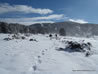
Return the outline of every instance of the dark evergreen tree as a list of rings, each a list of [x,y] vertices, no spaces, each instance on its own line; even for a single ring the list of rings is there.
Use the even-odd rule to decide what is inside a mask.
[[[59,31],[59,33],[61,36],[65,36],[66,34],[65,30],[63,29],[65,28],[61,28]]]

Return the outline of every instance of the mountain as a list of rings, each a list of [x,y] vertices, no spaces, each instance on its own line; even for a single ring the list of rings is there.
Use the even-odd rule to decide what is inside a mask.
[[[15,32],[22,33],[28,33],[26,32],[32,33],[36,33],[34,34],[39,33],[43,34],[46,33],[59,33],[59,32],[62,27],[65,31],[66,35],[71,36],[91,36],[98,35],[98,24],[88,24],[90,23],[82,24],[73,22],[65,21],[67,22],[63,22],[49,23],[38,23],[27,26],[19,24],[15,23],[17,24],[13,23],[9,23],[9,24],[4,22],[0,22],[0,33],[17,33]]]
[[[0,33],[18,33],[16,32],[22,33],[27,32],[27,30],[28,26],[23,25],[16,23],[9,23],[9,24],[5,22],[0,22]]]

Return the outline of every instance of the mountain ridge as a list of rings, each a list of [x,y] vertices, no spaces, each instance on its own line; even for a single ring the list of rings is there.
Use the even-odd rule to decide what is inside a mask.
[[[65,28],[64,29],[66,33],[66,35],[71,36],[91,36],[98,35],[98,29],[97,31],[98,27],[98,24],[87,23],[83,24],[74,22],[66,21],[65,22],[61,22],[49,23],[38,23],[30,25],[27,26],[27,25],[20,24],[16,23],[12,23],[0,22],[0,33],[17,33],[15,32],[22,33],[31,33],[35,34],[42,33],[40,34],[51,33],[59,33],[59,31],[61,28]]]

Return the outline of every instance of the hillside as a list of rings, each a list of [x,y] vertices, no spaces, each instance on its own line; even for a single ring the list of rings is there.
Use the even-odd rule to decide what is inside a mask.
[[[25,26],[25,25],[10,23],[10,24],[3,22],[1,22],[0,25],[0,33],[29,33],[27,32],[35,34],[40,33],[40,34],[51,33],[59,33],[60,29],[63,28],[64,28],[65,32],[67,36],[88,36],[86,37],[98,35],[98,24],[88,24],[90,23],[86,24],[82,24],[71,22],[64,22],[50,23],[40,23],[42,24],[39,23],[31,25]]]

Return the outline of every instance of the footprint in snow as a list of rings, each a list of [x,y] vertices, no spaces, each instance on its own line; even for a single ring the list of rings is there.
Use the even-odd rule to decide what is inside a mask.
[[[41,58],[41,56],[37,56],[38,58],[38,63],[41,63],[42,62],[40,58]]]
[[[41,58],[41,56],[38,56],[38,58]]]
[[[38,63],[42,63],[43,62],[39,59],[38,58]]]
[[[44,49],[47,51],[49,49]]]
[[[37,66],[35,65],[31,67],[34,69],[32,70],[36,71],[37,70]]]
[[[42,51],[42,55],[45,55],[44,51]]]

